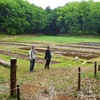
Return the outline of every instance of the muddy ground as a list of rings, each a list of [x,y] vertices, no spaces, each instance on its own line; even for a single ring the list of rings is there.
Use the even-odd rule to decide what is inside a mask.
[[[83,42],[85,43],[81,42],[83,43],[72,44],[56,45],[52,45],[51,43],[51,49],[52,53],[59,54],[66,56],[70,56],[73,57],[78,56],[79,58],[90,59],[100,57],[100,43],[89,43],[85,42],[87,43]],[[18,43],[20,44],[16,43],[9,43],[3,42],[5,43],[0,43],[1,46],[5,46],[10,48],[11,47],[16,47],[23,50],[27,50],[27,51],[32,47],[30,46],[34,44],[36,46],[36,50],[39,52],[44,52],[45,49],[47,44],[45,45],[46,44],[36,43],[28,43],[30,44],[26,43]],[[12,53],[10,53],[12,57],[13,56],[20,58],[27,59],[27,54],[26,56],[21,54],[15,53],[10,52]],[[0,50],[0,53],[6,54],[7,56],[8,52],[7,50],[6,50]]]

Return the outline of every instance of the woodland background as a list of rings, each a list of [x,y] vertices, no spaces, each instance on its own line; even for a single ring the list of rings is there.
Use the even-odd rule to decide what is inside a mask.
[[[54,8],[56,9],[50,9],[49,5],[45,10],[43,9],[42,8],[23,0],[0,0],[0,33],[11,34],[11,35],[26,34],[36,34],[41,33],[47,35],[56,35],[60,34],[67,35],[100,35],[100,2],[93,2],[93,0],[90,0],[86,1],[82,0],[81,2],[70,2],[65,4],[65,6]]]

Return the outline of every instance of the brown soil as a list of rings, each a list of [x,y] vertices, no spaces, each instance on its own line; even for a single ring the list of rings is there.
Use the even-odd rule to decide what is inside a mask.
[[[51,51],[56,54],[61,54],[61,55],[73,57],[78,56],[80,58],[89,59],[96,58],[100,56],[100,48],[98,47],[91,47],[93,48],[89,47],[76,46],[66,46],[68,47],[64,46],[55,46],[51,48]],[[45,48],[41,47],[36,49],[38,52],[44,52],[45,50]],[[28,50],[31,48],[27,47],[23,47],[19,49]],[[71,49],[69,48],[71,47]]]
[[[26,95],[30,96],[34,94],[40,90],[45,90],[45,87],[42,87],[31,84],[28,84],[21,86],[21,94],[28,94]]]
[[[24,98],[24,100],[27,100],[27,98],[28,98],[33,95],[35,96],[40,94],[38,94],[39,91],[43,91],[41,92],[41,96],[43,96],[43,98],[47,98],[49,94],[48,90],[46,89],[46,87],[40,87],[40,86],[37,86],[33,84],[26,84],[27,85],[21,86],[21,89],[20,90],[21,90],[21,95],[22,95],[22,98],[24,94],[28,96],[26,98]],[[75,98],[72,97],[66,96],[65,95],[57,94],[56,95],[52,96],[52,99],[50,99],[49,98],[45,100],[75,100]],[[23,99],[23,98],[22,99]]]
[[[54,96],[52,100],[74,100],[76,99],[68,96],[62,95],[59,94],[59,95]]]
[[[88,59],[100,57],[100,43],[95,43],[81,42],[83,43],[71,44],[57,45],[52,45],[54,46],[50,45],[52,46],[51,51],[56,54],[60,54],[65,56],[69,56],[73,57],[78,56],[80,58]],[[28,50],[30,49],[30,46],[32,43],[30,45],[28,44],[30,43],[10,43],[4,42],[0,44],[4,46],[8,46],[6,45],[10,46],[8,45],[13,46],[19,46],[19,49]],[[37,43],[33,43],[36,47],[38,46],[38,48],[35,49],[39,52],[44,52],[46,48],[45,49],[45,44]],[[27,59],[27,56],[21,54],[13,53],[10,55],[13,56],[24,59]],[[0,50],[0,53],[6,54],[7,55],[8,53],[6,51],[2,50]],[[44,58],[43,59],[39,58],[38,57],[38,62],[40,59],[40,62],[42,62]],[[56,63],[58,62],[54,62],[52,63]]]
[[[28,55],[20,54],[11,52],[10,55],[10,56],[14,56],[12,57],[23,59],[28,60]],[[44,64],[45,63],[45,59],[43,58],[44,59],[40,58],[37,57],[36,62]],[[3,54],[8,55],[9,57],[8,51],[0,50],[0,53]],[[54,61],[51,60],[51,64],[58,63],[60,62]]]

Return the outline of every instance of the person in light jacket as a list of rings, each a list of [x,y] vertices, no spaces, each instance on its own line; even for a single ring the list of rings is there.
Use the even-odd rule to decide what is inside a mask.
[[[51,55],[50,46],[47,46],[47,50],[45,52],[45,57],[46,61],[45,68],[49,69],[50,62],[51,58]]]
[[[37,51],[35,50],[35,46],[32,46],[31,51],[30,49],[29,54],[30,66],[30,72],[33,72],[34,70],[34,68],[36,56]]]

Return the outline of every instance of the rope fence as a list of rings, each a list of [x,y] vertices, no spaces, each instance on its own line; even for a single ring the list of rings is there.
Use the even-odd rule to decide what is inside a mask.
[[[17,97],[17,100],[20,100],[20,86],[18,84],[15,88],[11,89],[8,91],[7,90],[2,92],[0,92],[0,94],[6,94],[14,90],[17,91],[17,95],[16,93]],[[12,94],[12,96],[13,96],[13,95]]]
[[[87,68],[85,71],[81,72],[81,67],[78,67],[78,91],[82,90],[81,89],[81,74],[85,72],[86,72]],[[97,62],[94,62],[94,78],[97,77]],[[98,65],[98,71],[100,71],[99,68],[100,70],[100,65]],[[88,67],[88,69],[89,69],[89,68]]]
[[[12,72],[11,72],[11,77],[12,79],[10,79],[10,82],[9,81],[5,82],[5,83],[10,83],[10,90],[9,91],[3,91],[3,92],[0,92],[0,94],[5,94],[10,92],[10,95],[12,95],[13,96],[14,93],[17,94],[17,100],[20,100],[20,86],[19,85],[16,85],[16,80],[15,79],[16,79],[16,75],[15,76],[16,72],[15,71],[16,71],[16,69],[14,69],[14,66],[16,68],[16,59],[12,59],[11,63],[12,62],[11,66],[13,66],[13,69],[11,70]],[[71,77],[68,78],[72,79],[73,76],[78,78],[73,80],[77,80],[77,83],[79,83],[77,84],[77,89],[78,91],[81,91],[81,74],[82,74],[88,71],[91,67],[86,68],[84,71],[81,71],[81,67],[78,67],[78,71],[76,73],[78,73],[74,75],[72,74]],[[94,78],[97,77],[97,62],[94,62]],[[98,65],[98,71],[100,71],[100,65]],[[87,62],[82,63],[82,65]],[[0,83],[0,85],[4,83]],[[15,77],[12,77],[12,75]],[[15,70],[14,72],[13,70]],[[12,83],[14,81],[14,83]],[[11,81],[12,81],[12,82]]]

